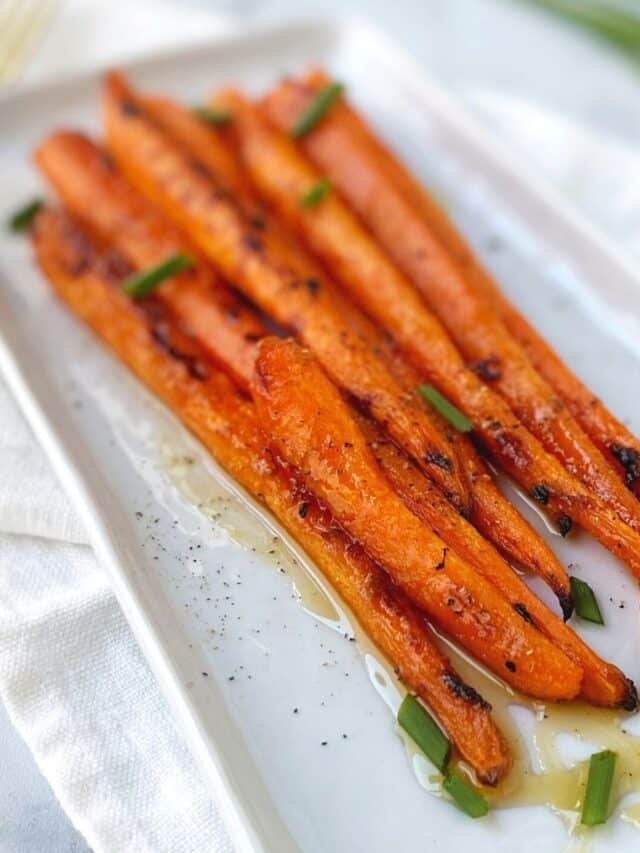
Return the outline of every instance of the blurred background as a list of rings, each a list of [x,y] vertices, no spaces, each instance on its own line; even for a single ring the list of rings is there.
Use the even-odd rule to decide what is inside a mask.
[[[205,40],[231,26],[246,27],[254,20],[353,14],[368,18],[402,43],[430,75],[454,92],[495,135],[506,141],[528,170],[553,183],[626,253],[640,252],[640,1],[596,2],[592,0],[393,0],[189,0],[0,0],[0,87],[41,80],[173,45]],[[23,741],[14,730],[0,702],[0,853],[57,853],[89,850],[71,825]]]

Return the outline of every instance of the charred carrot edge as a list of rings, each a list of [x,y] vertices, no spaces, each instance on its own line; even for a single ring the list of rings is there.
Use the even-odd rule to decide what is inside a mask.
[[[546,381],[535,369],[518,342],[511,334],[491,304],[472,282],[439,239],[435,231],[390,179],[376,157],[370,155],[369,147],[340,120],[341,113],[337,105],[323,120],[300,140],[299,145],[315,165],[326,174],[402,272],[415,286],[445,327],[464,357],[485,381],[502,394],[518,417],[540,441],[547,451],[557,457],[567,470],[583,482],[635,530],[640,530],[640,506]],[[290,130],[292,115],[305,111],[315,92],[285,81],[266,99],[266,110],[271,120],[284,130]],[[299,103],[291,105],[297,94]]]
[[[425,471],[462,511],[468,511],[467,488],[448,451],[447,444],[416,401],[403,399],[393,378],[342,318],[322,280],[309,279],[305,270],[292,265],[268,232],[258,236],[238,206],[212,174],[203,174],[188,155],[148,119],[121,77],[109,74],[104,92],[104,109],[107,145],[129,181],[180,225],[227,279],[232,282],[277,322],[294,331],[313,348],[334,380],[367,406],[375,417],[386,423],[396,439],[403,444]]]
[[[252,403],[240,397],[231,383],[208,364],[190,340],[182,338],[169,318],[172,351],[159,342],[146,308],[131,303],[119,290],[111,268],[97,259],[87,238],[62,214],[46,210],[39,215],[33,235],[37,260],[56,292],[183,421],[222,464],[253,496],[264,502],[286,529],[299,541],[341,595],[370,637],[398,671],[404,683],[427,703],[462,756],[473,766],[482,782],[496,784],[509,767],[508,749],[490,714],[489,706],[472,688],[463,682],[438,647],[424,621],[402,594],[394,588],[378,565],[337,527],[329,512],[309,493],[293,472],[277,466],[264,449],[264,438],[260,433]],[[200,359],[201,369],[196,379],[191,370]]]
[[[35,157],[38,166],[68,209],[93,233],[117,247],[133,265],[143,269],[155,265],[176,251],[196,257],[196,268],[164,282],[154,293],[172,313],[194,334],[209,338],[209,351],[219,362],[223,362],[239,379],[248,380],[252,372],[255,355],[255,343],[264,333],[263,326],[222,283],[217,275],[180,232],[145,199],[130,187],[98,146],[80,133],[68,131],[52,133],[36,148]]]
[[[534,365],[564,401],[574,417],[636,496],[640,496],[640,440],[610,412],[608,408],[581,382],[547,342],[509,300],[477,258],[469,245],[442,208],[416,180],[355,110],[346,101],[342,100],[330,114],[362,142],[386,171],[390,180],[420,212],[424,219],[433,229],[442,243],[461,265],[476,287],[489,298]],[[313,70],[293,85],[301,85],[314,91],[328,84],[329,77],[320,70]]]
[[[298,470],[304,470],[310,487],[328,506],[340,523],[381,563],[404,592],[440,627],[514,687],[534,697],[552,699],[570,698],[579,692],[584,671],[512,609],[508,601],[424,524],[402,502],[379,469],[345,403],[311,354],[293,341],[266,337],[259,344],[252,391],[262,425],[277,453]]]
[[[473,526],[453,510],[444,497],[421,473],[398,447],[384,435],[377,424],[364,416],[355,415],[356,421],[374,458],[394,489],[408,508],[462,558],[500,591],[522,618],[533,624],[584,670],[581,695],[586,700],[597,705],[621,707],[632,711],[638,703],[634,685],[616,666],[601,659],[535,595],[504,561],[492,545],[481,536]]]
[[[395,338],[398,345],[426,379],[468,416],[476,431],[507,473],[523,486],[531,496],[558,516],[566,515],[575,520],[617,556],[626,561],[636,575],[640,577],[640,535],[620,519],[618,514],[564,469],[557,459],[546,452],[537,440],[515,416],[504,400],[467,368],[440,322],[429,312],[417,291],[390,262],[336,194],[331,194],[312,210],[302,210],[297,203],[302,188],[317,180],[318,174],[282,132],[268,126],[256,108],[237,94],[227,93],[224,103],[233,104],[236,137],[241,155],[260,191],[304,237],[308,245],[365,311]]]

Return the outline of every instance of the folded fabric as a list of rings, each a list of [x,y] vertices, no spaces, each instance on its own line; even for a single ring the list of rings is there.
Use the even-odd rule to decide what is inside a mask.
[[[23,531],[28,528],[49,539],[0,534],[0,697],[68,815],[95,851],[126,853],[188,853],[233,850],[216,807],[129,628],[90,547],[58,541],[66,535],[80,542],[85,537],[78,520],[56,483],[46,461],[4,387],[0,384],[0,466],[4,488],[0,501],[0,530]]]

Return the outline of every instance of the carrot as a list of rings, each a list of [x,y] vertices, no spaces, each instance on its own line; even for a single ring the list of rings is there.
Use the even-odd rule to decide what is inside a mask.
[[[569,579],[566,572],[549,546],[499,490],[487,466],[467,436],[454,430],[435,409],[432,416],[439,428],[449,435],[455,449],[455,455],[467,479],[472,497],[470,520],[486,539],[492,542],[505,557],[520,568],[541,578],[554,592],[558,598],[565,621],[573,614],[573,602]],[[383,352],[393,374],[406,391],[414,393],[421,380],[420,375],[388,339],[378,337],[375,343]]]
[[[154,96],[137,96],[138,102],[147,116],[173,138],[187,149],[204,171],[209,170],[216,178],[224,184],[227,191],[242,203],[250,207],[258,208],[250,186],[237,160],[228,149],[223,139],[223,132],[205,123],[193,113],[180,104],[166,97]]]
[[[363,437],[339,394],[310,353],[291,341],[265,337],[259,345],[252,391],[263,428],[278,454],[295,467],[304,471],[311,489],[326,503],[339,522],[384,566],[397,584],[444,632],[451,635],[481,661],[516,688],[535,697],[551,699],[573,698],[580,689],[583,670],[513,610],[507,600],[410,512],[379,471]]]
[[[361,145],[367,146],[370,157],[374,157],[396,187],[401,190],[406,200],[419,211],[423,219],[433,230],[442,244],[455,258],[475,287],[489,299],[512,334],[518,341],[534,366],[566,404],[573,416],[635,494],[640,497],[640,442],[574,374],[551,347],[509,300],[477,258],[469,245],[437,202],[415,179],[352,107],[343,101],[332,109],[329,119],[323,123],[321,136],[327,135],[332,127],[339,135],[346,133]],[[312,70],[301,80],[287,80],[285,85],[277,88],[266,99],[288,124],[293,123],[310,92],[316,91],[329,83],[329,78],[322,71]],[[307,142],[311,147],[314,143],[312,134]]]
[[[334,276],[369,315],[391,334],[415,367],[471,420],[475,430],[506,471],[530,493],[533,498],[559,516],[563,515],[575,520],[617,556],[626,561],[636,576],[640,576],[640,535],[622,520],[618,514],[563,468],[559,461],[548,453],[517,418],[504,400],[467,367],[439,321],[429,312],[417,291],[390,262],[335,192],[309,211],[301,209],[297,201],[304,189],[318,180],[318,174],[283,134],[268,126],[255,107],[236,94],[226,93],[224,103],[233,105],[236,137],[244,162],[261,192],[300,233]]]
[[[567,469],[599,496],[636,530],[640,530],[640,507],[558,396],[534,367],[499,315],[440,241],[437,233],[395,183],[361,136],[340,119],[342,114],[337,108],[301,139],[301,146],[316,166],[327,175],[399,268],[414,284],[443,324],[469,364],[508,401],[513,411],[549,452],[557,457]],[[282,111],[278,109],[279,93],[275,91],[267,101],[268,114],[283,130],[289,128],[292,96],[286,96]],[[299,100],[298,113],[304,110],[315,94],[312,87]],[[301,89],[285,82],[279,91],[288,86],[299,93]]]
[[[553,349],[498,289],[480,267],[472,268],[472,280],[481,288],[484,284],[484,289],[513,335],[517,338],[534,366],[547,380],[564,401],[575,418],[613,466],[626,485],[636,496],[640,498],[640,440],[608,410],[606,406],[576,377]]]
[[[384,571],[358,546],[338,528],[330,513],[308,492],[296,473],[276,464],[264,448],[265,440],[259,429],[252,403],[239,397],[230,382],[207,363],[205,355],[176,330],[169,316],[163,319],[171,328],[173,352],[160,344],[153,330],[158,314],[148,312],[148,306],[135,305],[119,291],[113,268],[98,257],[86,236],[64,215],[47,209],[38,216],[33,236],[37,259],[55,291],[183,421],[223,465],[254,497],[263,502],[315,561],[410,690],[418,694],[432,710],[457,749],[486,784],[495,784],[510,766],[507,746],[491,717],[489,707],[473,689],[463,682],[436,644],[421,615],[389,581]],[[192,375],[189,368],[198,358],[207,371]],[[190,353],[191,362],[176,355]]]
[[[171,225],[118,175],[114,166],[105,164],[103,153],[91,142],[78,134],[66,133],[50,137],[38,147],[37,160],[73,213],[82,218],[101,239],[128,257],[129,262],[152,266],[172,251],[185,250]],[[207,353],[225,368],[246,391],[253,367],[255,341],[267,333],[248,307],[237,302],[232,312],[224,311],[221,318],[216,315],[219,297],[217,290],[212,294],[195,289],[187,280],[174,285],[164,284],[155,291],[155,295],[198,340]],[[354,313],[352,320],[359,334],[364,335],[370,345],[380,348],[387,344],[366,319]],[[559,582],[557,573],[541,574],[550,584],[566,609],[570,598],[569,580],[560,568],[562,576]],[[241,360],[235,356],[238,352],[245,354]],[[252,343],[250,349],[246,342],[247,335]],[[133,225],[121,227],[130,220]]]
[[[122,78],[110,74],[106,84],[104,101],[107,144],[126,177],[182,227],[225,277],[278,323],[292,330],[314,350],[333,379],[368,409],[411,454],[423,469],[462,511],[468,511],[467,489],[444,440],[416,400],[404,399],[395,381],[380,360],[373,358],[365,343],[351,329],[331,297],[332,287],[291,262],[270,233],[257,234],[238,206],[211,173],[204,174],[181,149],[146,117]]]
[[[193,255],[197,260],[196,269],[184,272],[160,285],[154,292],[190,332],[205,340],[210,354],[225,365],[240,380],[247,382],[252,372],[255,355],[255,342],[265,333],[262,324],[222,283],[215,272],[194,249],[178,229],[130,186],[119,173],[102,150],[80,133],[63,131],[50,135],[36,148],[36,162],[69,210],[93,232],[109,243],[114,244],[129,262],[143,269],[160,263],[168,256],[177,252]]]
[[[622,707],[630,711],[636,707],[637,699],[634,685],[618,668],[600,658],[534,594],[503,560],[493,546],[482,537],[472,525],[454,511],[435,486],[428,481],[402,451],[385,436],[374,422],[362,415],[356,414],[355,419],[373,456],[392,487],[412,512],[475,570],[498,589],[522,618],[532,623],[581,668],[584,672],[580,696],[593,704]]]

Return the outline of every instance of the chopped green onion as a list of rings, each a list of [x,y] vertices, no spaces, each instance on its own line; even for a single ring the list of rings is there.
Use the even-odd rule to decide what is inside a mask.
[[[214,126],[223,126],[231,122],[233,115],[230,111],[227,110],[217,109],[213,107],[195,107],[192,112],[203,121]]]
[[[450,745],[449,741],[425,709],[413,695],[407,693],[400,707],[397,718],[398,723],[410,736],[439,771],[444,772],[446,768],[450,751]]]
[[[194,260],[186,254],[175,254],[149,270],[129,276],[122,284],[122,289],[130,296],[135,299],[142,298],[152,291],[155,287],[168,278],[184,270],[194,267]]]
[[[571,576],[570,581],[572,594],[575,604],[575,612],[581,618],[596,624],[603,625],[604,623],[598,603],[594,593],[589,584],[576,577]]]
[[[640,15],[633,8],[633,4],[625,4],[606,2],[599,0],[533,0],[539,5],[589,30],[594,34],[637,59],[640,52]]]
[[[426,400],[456,428],[459,432],[470,432],[473,428],[473,424],[466,416],[434,388],[429,385],[420,385],[418,390],[422,397]]]
[[[310,131],[325,114],[343,91],[344,87],[339,83],[331,83],[319,91],[307,109],[296,122],[291,130],[291,134],[294,138],[298,138]]]
[[[331,188],[331,184],[329,180],[323,177],[304,194],[300,197],[300,205],[305,208],[311,208],[318,204],[329,192]]]
[[[35,199],[12,215],[8,222],[9,229],[14,232],[19,232],[27,229],[31,224],[37,213],[42,207],[44,202],[40,199]]]
[[[484,816],[488,813],[489,809],[488,803],[484,796],[461,775],[454,771],[448,773],[443,782],[443,788],[452,798],[459,808],[472,818],[479,818]]]
[[[615,765],[617,756],[615,752],[606,750],[592,755],[590,761],[589,772],[582,812],[581,822],[585,825],[592,826],[606,822],[609,811],[609,803]]]

